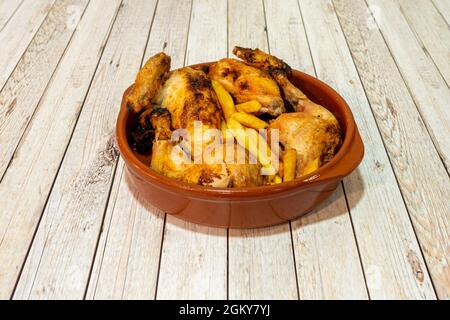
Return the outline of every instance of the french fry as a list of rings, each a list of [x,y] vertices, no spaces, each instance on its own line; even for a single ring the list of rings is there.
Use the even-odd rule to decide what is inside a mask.
[[[306,175],[311,173],[317,170],[320,166],[320,158],[317,158],[315,159],[307,165],[303,173],[303,175]]]
[[[236,110],[233,100],[231,96],[220,83],[214,80],[212,80],[212,86],[218,98],[219,102],[221,106],[226,120],[228,120]]]
[[[268,123],[264,121],[253,115],[243,112],[237,112],[232,115],[232,119],[233,118],[243,125],[254,129],[263,129],[267,127]]]
[[[296,171],[297,153],[295,149],[289,149],[287,150],[286,150],[283,156],[283,169],[284,173],[283,177],[283,181],[286,182],[294,180],[296,175]]]
[[[244,147],[254,156],[255,156],[262,165],[262,166],[275,173],[276,171],[271,162],[270,157],[264,151],[264,149],[270,154],[270,148],[267,146],[264,148],[258,148],[258,138],[259,134],[252,129],[245,129],[238,121],[233,118],[227,119],[227,125],[228,127],[239,144]],[[260,143],[264,140],[261,138]]]
[[[254,113],[259,112],[262,107],[262,105],[256,100],[252,100],[244,103],[238,104],[236,106],[237,111],[242,112],[250,113]]]

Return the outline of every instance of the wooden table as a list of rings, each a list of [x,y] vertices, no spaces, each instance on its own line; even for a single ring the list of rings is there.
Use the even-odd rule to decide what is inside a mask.
[[[450,298],[450,187],[449,180],[450,148],[450,0],[284,0],[0,0],[0,298],[28,299],[177,298],[212,299],[271,298],[275,299],[412,298],[423,299]],[[311,214],[292,222],[269,228],[249,230],[214,229],[186,223],[137,201],[139,194],[132,195],[125,180],[124,167],[115,144],[115,122],[122,94],[145,59],[162,50],[171,55],[173,68],[229,56],[234,45],[258,47],[282,58],[296,68],[318,77],[332,86],[346,98],[354,113],[366,147],[365,158],[358,170],[348,177],[328,201]]]

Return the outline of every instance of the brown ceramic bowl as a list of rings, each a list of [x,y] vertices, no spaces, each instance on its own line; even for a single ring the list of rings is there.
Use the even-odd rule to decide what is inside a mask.
[[[117,123],[117,140],[119,149],[126,165],[129,185],[151,204],[167,213],[190,222],[217,227],[244,228],[260,227],[278,224],[294,219],[309,212],[328,197],[337,187],[343,178],[352,172],[359,164],[363,158],[364,150],[363,144],[352,114],[347,104],[339,94],[326,84],[313,77],[299,71],[293,70],[291,80],[293,84],[300,88],[314,101],[324,106],[334,114],[340,123],[344,136],[343,144],[332,160],[314,172],[293,181],[276,185],[242,188],[220,188],[206,187],[184,183],[158,173],[149,167],[150,159],[134,153],[129,144],[133,116],[126,107],[125,101],[131,87],[125,91]],[[205,66],[211,63],[206,63],[196,66]]]

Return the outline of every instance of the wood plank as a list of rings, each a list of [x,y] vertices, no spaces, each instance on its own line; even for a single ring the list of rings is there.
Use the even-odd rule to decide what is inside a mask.
[[[229,284],[229,299],[298,299],[295,270],[289,222],[278,226],[260,229],[237,230],[232,228],[229,232],[229,242],[228,246],[229,266],[228,274]],[[232,0],[228,2],[228,47],[230,56],[232,48],[236,45],[247,47],[257,47],[267,51],[268,47],[263,3],[259,0],[246,1]]]
[[[88,84],[95,70],[95,75],[88,95],[43,214],[15,293],[14,298],[84,298],[85,291],[102,222],[117,158],[117,152],[114,142],[114,128],[117,112],[123,91],[133,79],[141,61],[155,3],[146,1],[103,1],[92,1],[80,25],[79,42],[73,52],[73,58],[60,64],[64,68],[68,68],[69,72],[62,72],[63,79],[69,75],[70,82],[60,81],[67,89],[56,87],[59,99],[49,105],[61,105],[61,109],[53,112],[55,119],[46,114],[43,123],[47,125],[42,130],[49,133],[53,148],[40,150],[41,156],[37,164],[51,160],[46,167],[54,168],[54,164],[63,154],[58,146],[68,144],[67,127],[73,127],[77,117],[69,109],[80,109],[88,86],[84,87],[82,94],[78,95],[80,85]],[[40,212],[41,206],[34,205],[35,211]],[[88,79],[84,79],[86,73],[90,74]],[[54,176],[56,170],[49,173]],[[48,123],[55,123],[54,127]]]
[[[225,299],[227,295],[227,234],[226,229],[205,227],[181,221],[172,216],[167,215],[164,237],[157,294],[157,299]],[[202,62],[217,60],[227,55],[227,2],[219,0],[208,1],[204,0],[194,0],[192,10],[186,57],[186,65]]]
[[[9,268],[2,272],[0,279],[0,297],[9,298],[26,257],[31,242],[62,159],[91,80],[98,62],[99,55],[115,12],[114,8],[106,10],[102,7],[105,3],[97,2],[88,6],[84,15],[45,94],[40,102],[35,115],[29,125],[10,165],[8,170],[0,184],[0,206],[3,210],[0,221],[0,258],[4,261],[9,261]],[[97,16],[100,12],[104,13],[100,20]]]
[[[13,72],[0,93],[0,150],[0,178],[4,174],[16,148],[46,88],[48,83],[62,56],[86,7],[88,0],[66,0],[55,3]],[[71,23],[69,28],[66,22],[70,19]]]
[[[450,26],[450,2],[446,0],[432,0],[432,1],[435,6],[439,11],[442,16],[446,21],[449,26]]]
[[[42,23],[55,0],[45,0],[39,1],[29,0],[25,0],[14,15],[9,22],[0,33],[0,43],[3,44],[2,48],[0,52],[0,88],[2,88],[25,50]],[[3,45],[8,44],[7,46]]]
[[[0,1],[0,33],[4,27],[15,13],[24,0],[2,0],[4,1]]]
[[[412,98],[378,29],[369,27],[376,24],[363,2],[348,2],[344,0],[334,0],[335,7],[366,92],[376,119],[403,195],[415,228],[432,279],[438,295],[442,299],[450,298],[450,219],[448,213],[450,209],[448,199],[450,199],[449,179],[423,123]]]
[[[301,299],[343,299],[347,298],[360,299],[367,299],[367,293],[352,227],[342,188],[340,186],[330,200],[308,216],[292,221],[292,229],[299,290]],[[288,0],[281,6],[275,0],[265,0],[265,7],[269,41],[271,53],[283,59],[293,67],[313,75],[315,72],[297,0]]]
[[[414,32],[420,43],[423,47],[424,52],[430,56],[436,65],[448,85],[450,84],[450,28],[439,12],[430,0],[420,0],[412,1],[398,0],[400,5],[400,9],[408,22],[409,26]]]
[[[358,170],[343,180],[346,193],[370,296],[375,299],[386,298],[435,298],[433,288],[427,271],[399,189],[369,105],[336,16],[331,1],[325,0],[318,1],[307,0],[299,2],[301,9],[310,46],[317,73],[320,78],[338,90],[351,106],[365,145],[365,158]]]
[[[123,174],[124,162],[120,160],[115,176],[113,190],[110,197],[104,225],[107,232],[102,232],[98,248],[87,296],[91,299],[151,299],[155,298],[164,220],[164,213],[146,203],[141,201],[138,191],[130,189]],[[190,16],[191,0],[171,0],[159,2],[153,22],[145,56],[146,58],[159,51],[163,50],[171,56],[172,68],[176,68],[182,66],[184,62]],[[167,20],[172,21],[168,26]]]
[[[421,45],[410,28],[398,5],[392,1],[380,0],[378,1],[368,0],[369,7],[372,11],[375,19],[393,56],[402,75],[415,101],[428,130],[431,135],[440,155],[448,170],[450,162],[450,126],[448,125],[450,117],[450,108],[448,108],[448,101],[450,101],[450,90],[431,59],[424,51]]]

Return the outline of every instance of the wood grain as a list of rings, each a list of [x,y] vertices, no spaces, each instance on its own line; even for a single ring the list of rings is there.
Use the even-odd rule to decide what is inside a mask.
[[[104,227],[105,231],[101,235],[87,296],[91,299],[151,299],[155,298],[164,221],[164,213],[143,201],[140,196],[138,191],[130,189],[126,180],[123,161],[120,159],[106,213]],[[172,68],[183,66],[190,16],[191,0],[172,0],[168,1],[159,1],[147,45],[146,58],[163,49],[171,56]],[[172,22],[167,26],[167,20]]]
[[[59,66],[55,72],[47,90],[39,104],[35,115],[29,125],[10,165],[0,185],[0,206],[3,210],[0,221],[0,232],[1,236],[0,255],[2,261],[9,261],[10,267],[0,276],[0,297],[10,297],[37,226],[66,148],[70,140],[71,134],[97,64],[100,50],[105,41],[110,24],[114,16],[118,3],[107,10],[103,9],[101,1],[89,5],[69,46]],[[98,18],[99,12],[103,12],[102,19]]]
[[[367,283],[370,297],[375,299],[384,298],[436,298],[412,227],[380,135],[351,56],[331,2],[326,0],[317,1],[307,0],[300,3],[311,50],[317,73],[319,78],[330,84],[344,97],[351,107],[365,145],[365,157],[358,170],[343,180]],[[414,259],[414,267],[410,262]]]
[[[423,49],[422,45],[418,42],[413,32],[410,28],[397,3],[393,1],[380,0],[378,1],[368,0],[369,8],[372,12],[377,24],[381,31],[387,44],[408,87],[417,105],[440,155],[448,170],[450,162],[449,158],[450,154],[450,126],[448,125],[450,117],[450,108],[448,108],[448,101],[450,101],[450,90],[432,60]]]
[[[53,74],[72,36],[80,18],[86,7],[88,0],[65,0],[57,2],[52,8],[33,39],[0,93],[0,150],[0,178],[4,174],[16,148]]]
[[[343,299],[347,298],[366,299],[367,295],[365,284],[351,223],[342,188],[340,186],[330,201],[312,214],[292,222],[292,230],[299,289],[301,299]],[[315,72],[307,41],[302,19],[297,1],[289,0],[281,7],[277,1],[267,0],[265,4],[268,33],[271,53],[283,59],[293,67],[313,75]]]
[[[228,272],[229,286],[229,299],[298,299],[294,261],[289,224],[284,224],[269,228],[241,230],[229,230],[229,268]],[[259,0],[248,1],[230,0],[228,11],[228,41],[229,55],[232,55],[231,50],[235,45],[254,48],[258,47],[263,50],[267,51],[268,47],[263,3]]]
[[[363,1],[358,3],[341,0],[334,0],[336,10],[352,53],[368,98],[382,136],[416,232],[438,295],[442,299],[450,297],[450,268],[449,264],[450,250],[450,223],[448,213],[450,209],[448,199],[450,198],[449,179],[414,103],[391,55],[378,29],[369,27],[375,23]],[[431,182],[430,176],[434,177]]]
[[[157,299],[225,299],[227,295],[227,234],[226,229],[220,229],[205,227],[181,221],[171,215],[167,215],[164,237],[157,294]],[[220,0],[209,1],[205,0],[193,0],[193,3],[186,57],[186,65],[219,59],[227,55],[227,3]]]
[[[4,1],[0,1],[0,33],[4,27],[8,22],[20,6],[24,0],[2,0]]]
[[[19,7],[17,11],[0,33],[0,42],[2,44],[2,49],[0,52],[0,88],[2,88],[25,50],[42,23],[55,0],[45,0],[39,1],[29,0],[25,0],[23,4]],[[3,45],[8,44],[7,46]]]
[[[101,58],[81,113],[45,209],[15,294],[15,298],[49,298],[61,296],[68,298],[79,299],[84,297],[86,287],[105,211],[117,159],[117,151],[114,141],[114,131],[116,116],[123,91],[132,80],[142,60],[142,56],[151,22],[155,2],[143,1],[116,1],[114,5],[106,5],[107,0],[92,2],[96,6],[91,18],[96,27],[92,29],[92,24],[88,25],[89,30],[96,33],[101,41],[97,41],[99,45],[91,58],[95,61]],[[99,30],[99,20],[103,20],[103,26]],[[98,50],[106,43],[104,51]],[[92,41],[92,34],[88,39]]]
[[[450,26],[450,2],[446,0],[432,0],[432,1],[435,6],[439,11],[441,15],[446,21],[449,26]]]
[[[442,16],[430,0],[420,0],[412,1],[398,0],[400,5],[400,9],[408,22],[410,27],[416,35],[420,43],[423,47],[424,52],[429,55],[436,65],[448,86],[450,83],[450,28]]]

